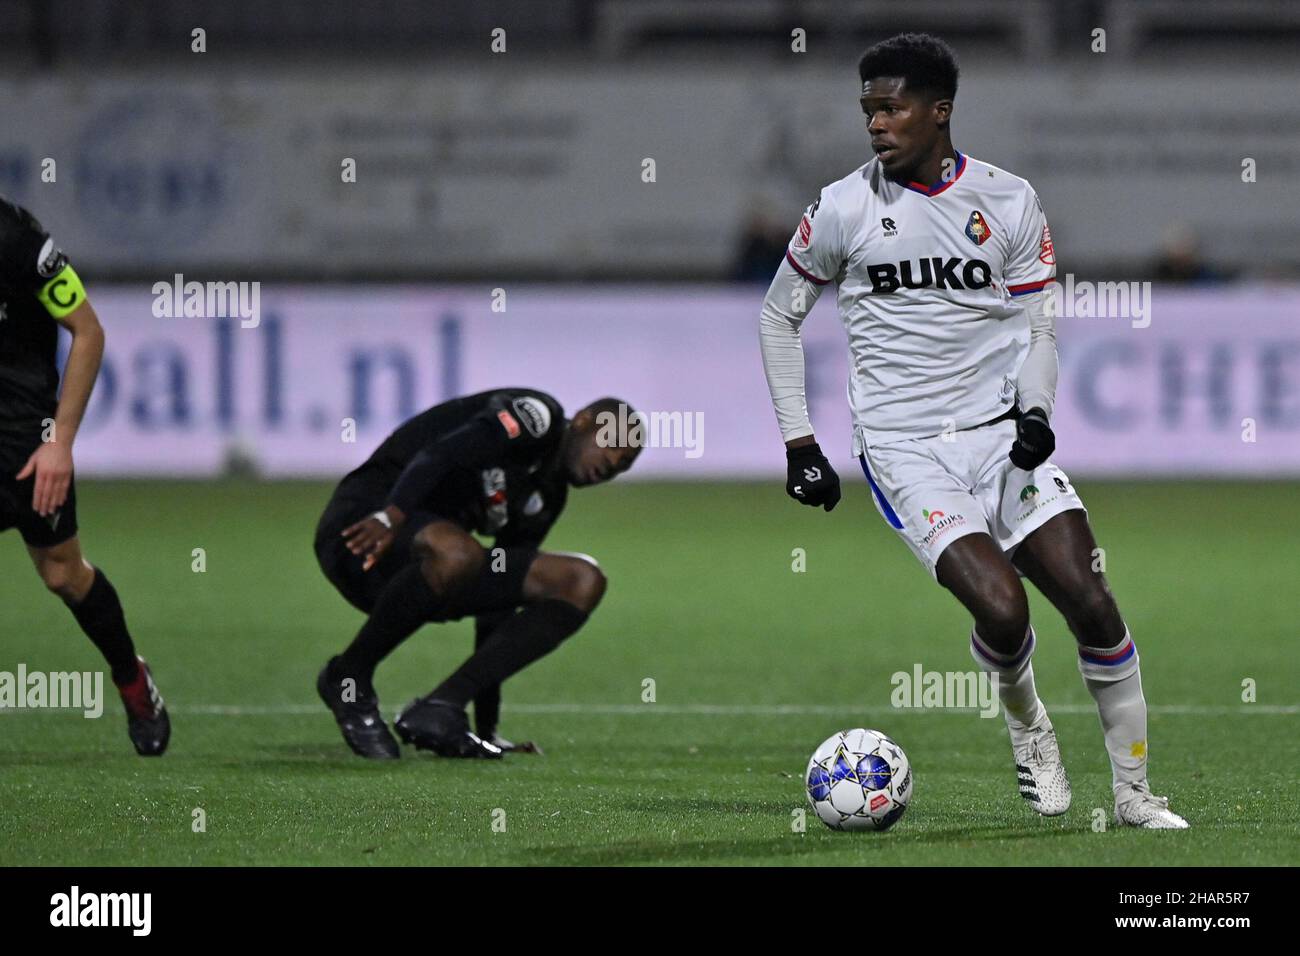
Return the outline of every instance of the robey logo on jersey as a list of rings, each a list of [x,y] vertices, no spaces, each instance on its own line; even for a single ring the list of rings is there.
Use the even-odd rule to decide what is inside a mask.
[[[991,285],[991,267],[986,261],[977,259],[963,260],[957,257],[929,257],[916,260],[904,260],[898,263],[880,263],[866,266],[866,272],[871,281],[873,294],[886,294],[894,292],[900,288],[917,289],[931,287],[958,289],[981,289]]]

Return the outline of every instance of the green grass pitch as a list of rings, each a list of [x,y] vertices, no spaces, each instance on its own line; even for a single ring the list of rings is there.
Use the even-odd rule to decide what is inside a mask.
[[[541,741],[547,753],[490,764],[445,761],[408,751],[400,762],[371,764],[349,754],[312,686],[319,667],[352,636],[361,621],[317,572],[310,535],[330,487],[319,483],[85,483],[79,492],[85,550],[115,580],[140,648],[150,658],[173,713],[172,750],[159,761],[133,755],[115,694],[99,721],[65,711],[0,712],[0,863],[49,865],[216,864],[948,864],[1141,865],[1296,864],[1299,829],[1300,668],[1295,657],[1299,485],[1278,483],[1081,483],[1117,595],[1143,656],[1154,788],[1194,825],[1189,832],[1139,833],[1110,826],[1109,774],[1097,719],[1077,672],[1072,643],[1061,620],[1035,592],[1036,672],[1074,785],[1074,806],[1064,818],[1040,819],[1018,798],[1004,723],[968,713],[890,709],[890,675],[899,670],[969,670],[966,615],[927,575],[873,511],[865,485],[851,481],[848,498],[831,516],[788,501],[780,484],[621,484],[576,492],[548,547],[596,554],[612,581],[605,602],[580,634],[505,687],[504,735]],[[806,833],[792,831],[793,811],[805,807],[801,775],[812,748],[836,730],[861,725],[883,729],[906,748],[917,776],[913,804],[889,834],[832,833],[808,813]],[[0,537],[0,669],[98,670],[101,661],[57,600],[43,591],[14,533]],[[387,714],[429,688],[464,657],[472,640],[468,623],[426,627],[382,666],[376,682]],[[791,571],[793,548],[806,549],[807,572]],[[191,570],[193,548],[206,549],[206,572]],[[1246,678],[1257,682],[1257,703],[1241,703]],[[1106,811],[1107,830],[1093,831],[1093,807]],[[655,681],[655,703],[642,702],[644,680]],[[206,815],[206,832],[193,832],[196,808]]]

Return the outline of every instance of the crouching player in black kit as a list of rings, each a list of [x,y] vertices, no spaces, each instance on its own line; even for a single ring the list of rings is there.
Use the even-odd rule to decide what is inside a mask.
[[[423,624],[476,616],[476,650],[456,672],[399,714],[394,726],[403,741],[443,756],[496,759],[515,746],[495,735],[501,682],[554,649],[582,626],[602,597],[607,581],[593,559],[583,555],[538,552],[539,545],[565,506],[568,489],[605,482],[630,468],[640,449],[623,435],[612,440],[606,422],[635,420],[621,401],[607,397],[591,404],[567,421],[554,398],[536,390],[509,388],[443,402],[406,422],[338,486],[317,528],[315,550],[324,573],[349,602],[370,616],[350,646],[323,669],[316,685],[353,752],[369,758],[397,758],[400,748],[382,720],[372,680],[377,664]],[[474,700],[477,734],[470,732],[466,706]],[[495,546],[489,551],[470,532],[494,537]]]
[[[75,270],[36,220],[25,210],[0,198],[0,533],[16,526],[44,584],[68,606],[76,620],[107,661],[126,708],[129,736],[139,755],[161,755],[168,745],[170,721],[146,663],[137,656],[117,593],[103,572],[84,560],[78,538],[72,447],[101,364],[105,335]],[[60,393],[56,361],[57,321],[70,331],[72,339]]]

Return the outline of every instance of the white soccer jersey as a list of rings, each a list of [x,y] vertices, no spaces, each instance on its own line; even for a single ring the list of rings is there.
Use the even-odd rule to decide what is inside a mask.
[[[1051,236],[1036,194],[1026,181],[992,165],[958,154],[952,177],[931,187],[889,181],[876,158],[821,191],[820,198],[808,208],[787,250],[787,262],[815,288],[834,282],[838,284],[838,309],[847,332],[851,356],[848,396],[855,423],[854,455],[866,446],[922,437],[983,424],[1009,409],[1016,400],[1016,377],[1029,349],[1029,323],[1020,297],[1041,291],[1056,275]],[[782,421],[787,440],[800,430]]]

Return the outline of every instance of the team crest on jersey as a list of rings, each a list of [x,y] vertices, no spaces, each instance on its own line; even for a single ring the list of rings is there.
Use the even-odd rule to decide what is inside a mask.
[[[498,467],[482,470],[485,531],[494,532],[504,526],[508,520],[508,502],[506,488],[506,478],[504,470]]]
[[[977,245],[982,245],[989,237],[991,232],[986,221],[980,212],[976,210],[971,213],[965,228],[965,235]]]

